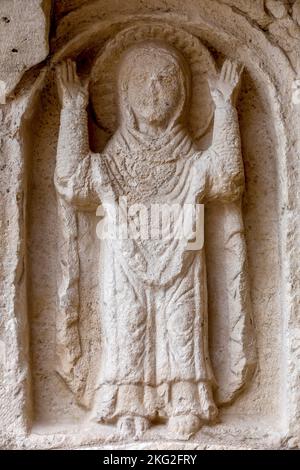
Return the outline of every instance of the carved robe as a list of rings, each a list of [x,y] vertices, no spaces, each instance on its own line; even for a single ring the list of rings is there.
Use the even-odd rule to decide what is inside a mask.
[[[206,275],[204,250],[187,251],[187,240],[174,238],[170,240],[106,240],[101,242],[100,291],[100,314],[102,356],[99,373],[95,414],[98,421],[108,422],[127,414],[149,417],[194,414],[205,420],[208,414],[207,403],[211,403],[211,387],[214,382],[208,351]],[[96,207],[100,203],[109,203],[112,212],[107,214],[111,225],[116,224],[114,214],[119,197],[127,196],[129,203],[156,204],[178,204],[184,211],[184,204],[204,203],[214,200],[229,202],[239,199],[243,188],[243,172],[237,114],[235,109],[229,104],[224,108],[216,110],[213,143],[210,149],[204,152],[197,151],[187,133],[180,124],[175,124],[159,139],[148,139],[134,128],[121,126],[107,146],[102,155],[90,154],[87,145],[87,117],[84,109],[63,109],[61,119],[61,134],[55,180],[57,191],[64,200],[80,209]],[[66,154],[74,151],[78,156],[76,166],[65,167]]]

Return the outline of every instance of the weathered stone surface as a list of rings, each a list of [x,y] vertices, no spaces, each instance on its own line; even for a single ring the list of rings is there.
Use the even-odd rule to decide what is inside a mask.
[[[50,16],[51,2],[48,0],[26,0],[26,4],[23,0],[2,0],[0,6],[0,97],[1,103],[12,92],[25,72],[35,65],[46,59],[49,52],[48,35],[49,37]]]
[[[291,448],[300,447],[299,306],[299,153],[300,95],[297,83],[299,52],[298,2],[230,0],[179,0],[82,1],[55,1],[49,64],[30,70],[9,101],[1,107],[1,189],[0,288],[1,295],[0,346],[0,442],[1,448],[55,448],[106,447],[174,449]],[[96,210],[100,201],[115,201],[116,197],[126,195],[133,204],[167,203],[185,194],[205,203],[205,249],[208,295],[207,306],[203,250],[187,256],[183,244],[118,242],[108,245],[98,238]],[[37,17],[30,26],[42,37],[46,27],[40,25],[41,2],[37,2]],[[45,58],[34,42],[31,49],[32,66]],[[15,75],[28,56],[26,52],[17,62],[8,61]],[[230,98],[241,76],[240,86]],[[116,227],[112,216],[109,226]]]
[[[283,18],[287,15],[287,7],[285,3],[286,2],[275,0],[266,0],[266,7],[269,12],[276,18],[278,19]]]

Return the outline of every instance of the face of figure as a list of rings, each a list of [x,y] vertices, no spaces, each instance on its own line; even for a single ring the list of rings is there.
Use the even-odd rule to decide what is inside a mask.
[[[166,57],[161,54],[156,56],[152,55],[143,57],[143,59],[139,58],[133,66],[129,81],[128,94],[129,102],[135,115],[138,120],[140,119],[152,125],[162,125],[170,118],[180,102],[183,92],[181,84],[180,73],[179,67]]]

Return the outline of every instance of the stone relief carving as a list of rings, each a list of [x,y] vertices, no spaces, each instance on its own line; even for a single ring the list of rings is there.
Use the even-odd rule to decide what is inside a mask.
[[[136,447],[143,448],[150,442],[159,449],[169,448],[171,444],[183,448],[299,448],[299,346],[297,273],[298,225],[298,169],[299,141],[297,137],[299,106],[293,98],[299,65],[299,1],[245,0],[189,0],[185,3],[131,0],[127,2],[81,1],[66,2],[58,0],[46,21],[33,13],[24,37],[34,35],[34,41],[20,41],[15,32],[26,24],[7,1],[1,6],[3,46],[2,85],[11,81],[11,86],[2,87],[1,104],[1,251],[0,392],[0,443],[3,448],[74,448],[95,444],[101,446],[109,440],[113,449],[111,426],[101,426],[87,420],[89,408],[97,422],[104,398],[100,358],[104,362],[103,330],[97,323],[97,316],[102,323],[105,308],[100,308],[99,299],[104,286],[97,258],[104,264],[105,244],[96,239],[96,207],[89,198],[80,207],[62,194],[55,194],[53,179],[60,115],[52,65],[70,57],[77,63],[77,71],[82,83],[90,76],[88,116],[90,148],[105,162],[114,163],[105,149],[106,142],[115,138],[120,128],[118,89],[119,68],[129,49],[145,43],[173,48],[183,57],[190,75],[191,88],[187,113],[182,123],[197,152],[205,154],[214,146],[211,135],[214,109],[206,78],[216,74],[214,62],[203,44],[208,46],[220,68],[225,57],[244,63],[243,85],[237,105],[246,181],[242,218],[240,198],[230,202],[218,198],[205,202],[205,260],[207,275],[207,346],[215,379],[211,393],[220,413],[215,422],[202,420],[207,426],[188,443],[174,441],[176,426],[170,421],[170,436],[165,426],[152,426]],[[244,217],[253,313],[255,318],[258,359],[257,375],[249,380],[255,364],[243,223]],[[146,178],[152,183],[153,167],[139,160],[138,164],[128,168],[134,179]],[[128,417],[119,423],[121,429],[140,434],[146,422]],[[79,109],[73,106],[73,116],[67,127],[77,135]],[[172,405],[172,393],[160,403],[160,421],[169,422],[163,404]],[[41,56],[46,60],[27,71]],[[31,4],[35,8],[47,3],[33,0]],[[251,385],[241,396],[234,400],[246,384]],[[190,436],[192,426],[188,423],[185,436]],[[49,37],[51,56],[46,59]],[[157,162],[167,170],[169,162]],[[54,354],[56,326],[57,359]],[[118,422],[117,417],[100,422]],[[164,173],[172,180],[172,171]],[[51,19],[50,35],[46,31]],[[156,402],[152,396],[146,403]],[[159,423],[158,416],[150,423]],[[199,344],[204,341],[199,332]]]
[[[204,248],[196,251],[187,249],[189,237],[145,240],[142,236],[101,240],[99,280],[101,356],[93,406],[93,419],[100,423],[117,423],[122,435],[140,436],[153,422],[166,421],[171,432],[191,436],[205,423],[215,422],[218,412],[217,404],[231,401],[244,386],[255,365],[254,345],[251,321],[245,249],[240,201],[244,186],[244,181],[238,118],[235,105],[242,69],[235,63],[226,60],[219,75],[206,48],[192,35],[166,25],[145,24],[124,30],[108,43],[95,62],[89,87],[77,75],[75,62],[68,60],[57,67],[58,89],[62,106],[55,176],[61,232],[61,279],[57,320],[57,349],[59,360],[58,371],[80,401],[82,380],[76,366],[81,350],[78,322],[80,318],[79,267],[76,211],[94,211],[101,204],[106,208],[106,220],[112,232],[120,232],[120,221],[115,215],[121,198],[126,198],[129,207],[137,203],[150,211],[151,206],[160,204],[177,205],[181,217],[187,204],[218,202],[221,207],[218,222],[224,233],[222,247],[215,246],[215,255],[225,258],[225,264],[216,277],[225,292],[223,299],[228,311],[230,354],[228,375],[216,382],[210,361],[207,302],[207,285]],[[90,96],[98,124],[113,135],[100,155],[89,150],[87,105]],[[200,140],[209,128],[214,114],[212,145],[206,150],[200,150]],[[135,224],[141,221],[135,216]],[[214,274],[208,273],[214,281]]]

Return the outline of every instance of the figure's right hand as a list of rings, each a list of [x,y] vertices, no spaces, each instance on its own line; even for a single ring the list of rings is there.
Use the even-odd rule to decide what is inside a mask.
[[[76,63],[69,59],[56,66],[56,75],[59,98],[62,106],[65,107],[86,107],[88,103],[88,83],[82,84],[77,74],[76,67]]]

